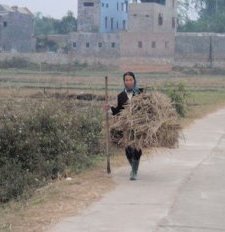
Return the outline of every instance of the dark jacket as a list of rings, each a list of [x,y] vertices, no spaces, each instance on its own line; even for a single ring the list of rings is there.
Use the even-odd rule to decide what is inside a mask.
[[[128,101],[128,97],[126,92],[124,91],[126,90],[123,91],[118,95],[117,100],[118,100],[117,107],[111,107],[112,113],[114,115],[115,115],[121,112],[121,110],[123,110],[125,105],[126,105]],[[143,92],[143,88],[139,88],[139,90],[140,92],[138,93],[142,93]],[[133,95],[134,97],[134,94]]]

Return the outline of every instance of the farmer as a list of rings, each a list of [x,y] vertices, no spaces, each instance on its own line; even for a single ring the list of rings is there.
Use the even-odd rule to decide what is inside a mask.
[[[111,111],[112,115],[116,115],[120,113],[124,108],[125,105],[129,103],[132,99],[132,97],[137,95],[143,92],[143,89],[137,88],[137,84],[135,76],[133,72],[127,72],[123,75],[124,87],[125,87],[123,91],[118,95],[118,103],[116,107],[108,105],[104,106],[106,111]],[[142,150],[130,146],[126,146],[125,150],[126,156],[131,166],[130,180],[136,180],[140,159],[142,154]]]

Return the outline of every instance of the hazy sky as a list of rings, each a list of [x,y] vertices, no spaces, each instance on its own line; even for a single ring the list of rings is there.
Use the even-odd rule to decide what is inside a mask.
[[[0,0],[0,4],[3,4],[11,6],[16,5],[22,7],[26,7],[30,9],[33,13],[40,12],[41,12],[46,16],[51,16],[55,18],[60,18],[66,15],[66,14],[70,9],[73,13],[74,12],[75,17],[77,14],[77,0]]]

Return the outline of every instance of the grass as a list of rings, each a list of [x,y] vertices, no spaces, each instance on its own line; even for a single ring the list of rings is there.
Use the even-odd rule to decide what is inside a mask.
[[[188,99],[188,110],[187,115],[186,117],[181,119],[181,123],[183,126],[187,126],[191,124],[195,119],[198,119],[203,117],[208,114],[213,112],[221,108],[225,107],[225,91],[202,91],[204,92],[198,91],[193,91],[195,92],[191,92],[191,94]]]
[[[19,202],[12,201],[5,205],[0,207],[0,231],[15,231],[20,232],[27,231],[25,232],[38,231],[46,231],[49,226],[56,223],[62,218],[66,216],[72,216],[79,213],[91,203],[98,200],[107,192],[111,190],[115,187],[115,184],[110,177],[106,174],[105,167],[105,161],[101,160],[93,167],[87,171],[84,172],[77,175],[73,175],[71,182],[64,179],[53,182],[47,186],[36,191],[33,197],[28,200]],[[125,162],[121,158],[121,156],[115,156],[111,165],[120,165]]]
[[[0,207],[0,231],[45,231],[48,226],[55,223],[62,218],[66,216],[70,216],[78,213],[93,202],[99,199],[108,191],[114,188],[115,184],[110,177],[106,175],[105,168],[105,160],[100,160],[89,170],[74,176],[73,174],[71,182],[64,179],[53,182],[47,186],[38,190],[31,199],[20,202],[13,201]],[[20,98],[29,97],[33,95],[44,91],[43,88],[46,87],[48,92],[56,92],[68,94],[87,92],[102,95],[104,94],[104,77],[107,73],[104,71],[96,71],[92,72],[85,70],[72,73],[42,73],[19,70],[0,70],[0,101],[6,101],[10,98]],[[225,107],[225,77],[218,75],[188,75],[176,72],[165,74],[142,73],[137,74],[139,86],[148,87],[149,91],[153,89],[165,89],[168,84],[173,85],[183,82],[190,92],[189,93],[187,104],[189,110],[186,117],[181,119],[181,123],[184,127],[188,126],[195,120],[222,107]],[[112,98],[111,103],[116,105],[116,95],[122,88],[122,73],[118,71],[109,72],[109,84],[110,94]],[[113,166],[119,166],[126,163],[122,150],[111,150],[116,155],[112,157]]]

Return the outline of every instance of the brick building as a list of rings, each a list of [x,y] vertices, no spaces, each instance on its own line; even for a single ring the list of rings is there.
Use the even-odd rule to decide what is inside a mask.
[[[120,58],[120,59],[130,63],[137,63],[138,61],[143,62],[140,58],[147,60],[158,59],[163,59],[169,62],[174,58],[175,39],[176,27],[176,0],[145,0],[141,1],[135,0],[78,0],[78,31],[70,34],[68,41],[71,47],[72,52],[78,59],[91,58],[101,61],[101,59],[110,58]]]
[[[78,0],[78,31],[85,32],[99,32],[103,33],[108,32],[116,32],[128,29],[127,28],[128,8],[128,0],[118,0],[114,1],[110,0],[94,0],[90,1],[84,0]]]
[[[33,49],[33,41],[32,37],[33,33],[33,16],[31,12],[26,8],[22,8],[15,6],[11,7],[4,5],[0,4],[0,51],[3,52],[31,52]]]

